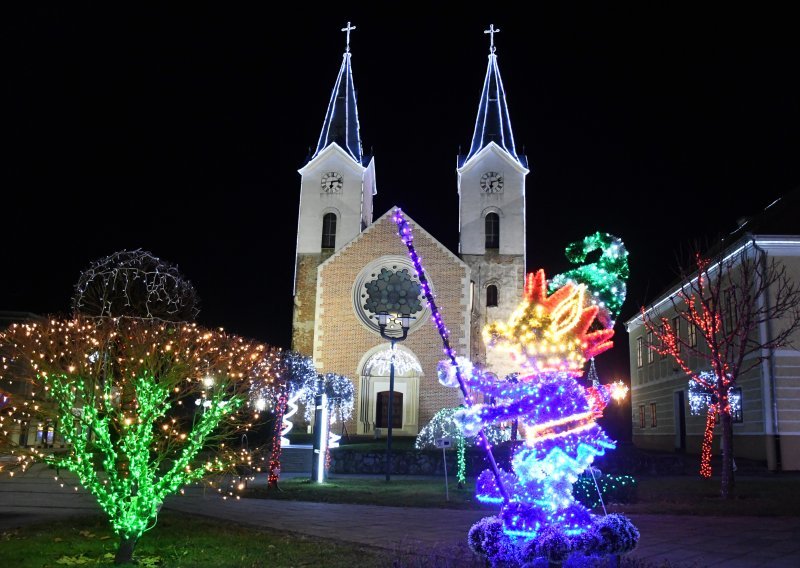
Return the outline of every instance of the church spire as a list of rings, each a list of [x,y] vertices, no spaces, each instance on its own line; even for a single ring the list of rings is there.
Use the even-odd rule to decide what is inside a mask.
[[[497,63],[496,49],[494,43],[494,34],[501,32],[492,25],[483,33],[490,34],[490,49],[488,66],[481,97],[471,147],[462,164],[466,162],[492,141],[509,153],[511,157],[525,167],[524,157],[517,156],[504,89]]]
[[[346,27],[340,31],[346,32],[346,48],[343,59],[333,90],[317,147],[312,159],[331,143],[335,142],[353,158],[360,165],[363,159],[360,137],[355,93],[351,67],[350,38],[350,31],[357,29],[348,22]]]

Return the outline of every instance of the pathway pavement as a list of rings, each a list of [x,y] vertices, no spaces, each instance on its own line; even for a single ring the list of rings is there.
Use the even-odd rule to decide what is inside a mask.
[[[260,499],[223,500],[218,494],[190,488],[184,496],[170,497],[164,505],[165,509],[217,518],[243,524],[371,545],[406,553],[412,549],[431,550],[456,558],[468,556],[465,539],[469,527],[488,512],[422,508],[404,508],[266,500]],[[717,566],[729,568],[768,566],[777,568],[800,567],[800,518],[730,517],[702,517],[663,515],[630,515],[642,535],[640,542],[633,556],[659,564],[668,561],[670,566],[693,567]],[[4,476],[0,482],[0,531],[29,523],[72,515],[83,515],[100,512],[90,495],[66,483],[63,489],[53,478],[54,471],[42,468],[10,479]]]

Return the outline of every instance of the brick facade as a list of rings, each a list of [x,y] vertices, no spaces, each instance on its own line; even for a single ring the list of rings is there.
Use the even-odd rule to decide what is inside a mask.
[[[324,253],[318,254],[308,253],[297,255],[295,273],[295,290],[293,312],[292,335],[292,350],[296,351],[309,356],[313,355],[313,341],[314,321],[316,305],[317,283],[317,269],[324,260],[330,257],[330,253]]]
[[[320,373],[334,372],[354,378],[357,396],[361,396],[360,382],[366,354],[378,346],[387,346],[388,342],[359,318],[355,309],[354,286],[359,274],[366,266],[382,257],[408,257],[408,251],[399,237],[390,210],[356,238],[319,266],[318,273],[313,352],[315,365]],[[449,330],[451,346],[460,354],[469,354],[469,316],[470,268],[409,218],[414,234],[414,244],[423,261],[427,276],[436,296],[436,303]],[[402,347],[415,355],[423,370],[419,380],[418,425],[421,429],[440,408],[456,406],[462,403],[460,390],[441,386],[437,380],[436,365],[443,357],[441,336],[428,315],[422,323],[410,332]],[[358,414],[363,401],[357,398],[353,418],[346,426],[349,433],[356,433]]]

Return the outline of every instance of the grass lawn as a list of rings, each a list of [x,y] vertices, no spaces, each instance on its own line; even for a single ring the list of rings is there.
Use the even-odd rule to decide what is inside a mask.
[[[401,507],[405,506],[462,509],[484,509],[488,511],[497,510],[496,506],[477,502],[474,497],[475,491],[474,480],[469,480],[464,489],[458,489],[454,479],[449,480],[449,501],[446,500],[444,479],[393,479],[388,484],[383,476],[368,478],[342,476],[331,476],[327,482],[319,484],[311,481],[307,478],[292,478],[281,480],[277,490],[267,490],[266,486],[251,487],[241,496],[256,498],[310,501],[336,503],[364,504]]]
[[[335,567],[383,568],[398,560],[396,566],[416,566],[419,559],[405,559],[395,552],[301,535],[241,526],[231,523],[168,512],[159,514],[157,527],[142,536],[134,552],[134,560],[142,567],[232,568]],[[16,529],[0,533],[0,566],[19,568],[61,568],[65,566],[112,566],[118,543],[107,521],[100,517],[70,519]]]
[[[609,512],[661,514],[789,516],[800,516],[800,477],[792,475],[777,476],[739,476],[736,481],[735,499],[724,501],[719,497],[720,481],[718,476],[706,481],[697,476],[644,476],[637,478],[637,499],[635,503],[607,504]],[[474,497],[474,479],[469,479],[465,489],[457,489],[451,479],[449,502],[445,500],[444,479],[394,479],[388,484],[383,477],[362,478],[339,475],[322,484],[312,483],[306,478],[293,478],[280,481],[278,490],[268,490],[263,486],[249,488],[244,496],[255,498],[282,499],[339,503],[369,504],[404,507],[430,507],[497,511],[497,505],[479,503]]]
[[[793,474],[769,476],[737,476],[734,498],[729,500],[721,500],[720,495],[720,479],[716,476],[707,481],[697,476],[654,477],[642,477],[637,480],[637,503],[609,505],[609,512],[613,511],[627,513],[709,515],[756,516],[800,516],[800,477]]]

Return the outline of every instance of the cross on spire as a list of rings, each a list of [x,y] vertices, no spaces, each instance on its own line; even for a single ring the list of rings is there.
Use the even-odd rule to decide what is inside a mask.
[[[494,53],[496,49],[494,45],[494,34],[501,31],[499,28],[495,29],[493,24],[491,24],[489,29],[484,31],[485,34],[490,34],[490,53]]]
[[[351,26],[351,24],[348,20],[346,27],[341,29],[341,31],[346,32],[346,52],[349,52],[350,50],[349,44],[350,40],[350,31],[356,29],[356,26]]]

